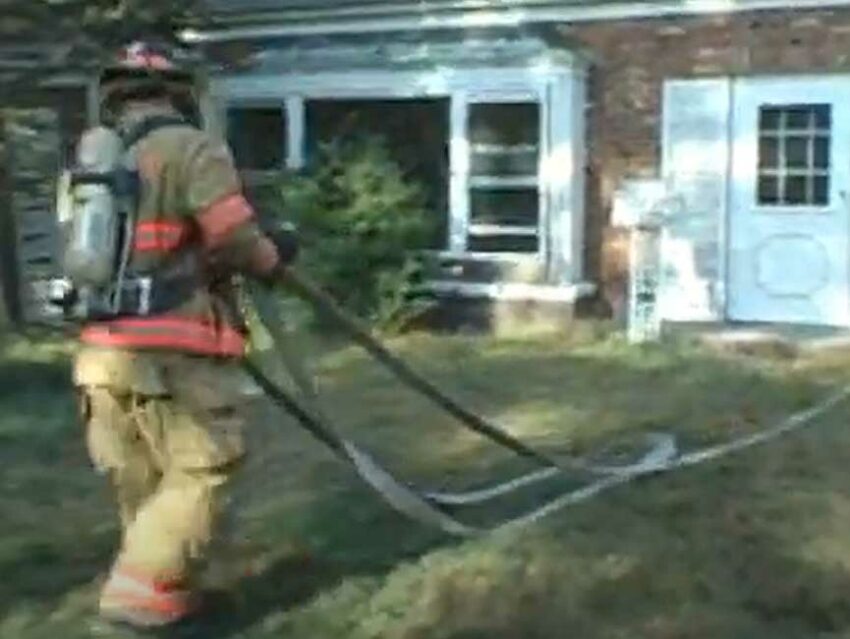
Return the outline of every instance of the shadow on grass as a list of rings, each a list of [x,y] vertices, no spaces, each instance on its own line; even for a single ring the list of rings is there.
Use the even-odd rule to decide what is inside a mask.
[[[181,637],[202,638],[214,636],[218,638],[243,637],[247,631],[271,616],[284,614],[302,607],[323,593],[331,592],[344,581],[355,578],[384,578],[400,563],[416,559],[438,548],[456,542],[451,539],[435,534],[407,521],[384,505],[377,496],[355,484],[356,478],[350,477],[351,487],[322,497],[321,489],[317,490],[313,502],[300,515],[296,525],[276,527],[271,534],[283,546],[289,538],[306,538],[307,542],[298,552],[279,557],[255,575],[245,578],[228,594],[212,594],[210,613],[182,632]]]
[[[279,556],[241,584],[233,597],[214,600],[214,613],[192,633],[198,637],[243,637],[443,639],[559,639],[567,634],[585,639],[633,636],[651,639],[772,636],[784,639],[850,631],[850,564],[840,558],[850,555],[850,500],[845,470],[850,464],[850,437],[841,432],[842,415],[833,416],[819,429],[714,465],[625,487],[520,533],[503,533],[463,543],[425,530],[390,510],[348,470],[290,424],[283,434],[264,433],[259,452],[269,461],[251,474],[252,515],[245,523],[269,548],[281,547],[292,539],[305,540],[306,556]],[[692,444],[762,427],[816,399],[825,390],[817,378],[791,369],[685,353],[614,351],[573,352],[544,345],[510,346],[469,341],[443,347],[429,341],[417,358],[425,372],[466,401],[546,446],[559,450],[567,439],[594,450],[612,437],[671,427]],[[0,588],[4,612],[32,599],[52,607],[108,565],[113,531],[64,536],[59,516],[55,501],[89,489],[88,468],[44,461],[79,435],[74,428],[57,437],[28,439],[16,425],[3,458],[9,468],[50,476],[48,483],[21,485],[22,497],[40,505],[35,517],[25,517],[8,533],[19,541],[19,553],[0,559],[9,584]],[[458,427],[355,358],[329,372],[325,400],[347,430],[405,476],[469,481],[457,468],[472,468],[480,481],[513,469],[512,461],[476,447],[456,447]],[[0,389],[0,423],[52,416],[55,425],[67,425],[68,374],[37,362],[0,363],[4,383],[27,379],[28,397],[42,400],[20,404],[17,391]],[[84,521],[110,512],[107,501],[74,515],[78,532]],[[534,489],[508,508],[523,507],[547,496],[552,487]],[[277,430],[279,419],[269,417],[269,429]]]
[[[67,362],[4,362],[0,361],[0,403],[9,400],[19,400],[23,397],[33,397],[55,393],[68,393],[71,379],[70,366]]]
[[[34,539],[17,545],[15,558],[3,557],[0,561],[0,574],[8,576],[0,584],[0,620],[21,605],[37,604],[52,610],[70,591],[91,585],[108,567],[115,549],[117,531],[80,535],[69,535],[64,539],[60,538],[61,530],[52,535],[31,534]],[[46,521],[42,524],[48,527],[50,522]]]

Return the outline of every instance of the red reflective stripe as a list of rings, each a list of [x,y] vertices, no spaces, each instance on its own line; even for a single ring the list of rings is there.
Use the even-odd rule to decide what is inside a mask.
[[[137,232],[144,231],[183,231],[187,228],[187,224],[183,222],[155,221],[144,221],[137,223],[136,228]]]
[[[252,218],[254,214],[253,209],[241,193],[234,193],[218,200],[209,206],[196,217],[201,230],[204,246],[209,249],[220,248],[227,240],[229,235],[237,228]]]
[[[153,595],[149,596],[126,593],[109,593],[103,596],[104,603],[114,607],[143,611],[163,615],[165,621],[179,620],[192,612],[192,608],[188,600],[177,599],[172,595]]]
[[[189,227],[185,223],[165,222],[140,222],[136,227],[134,242],[134,250],[141,252],[157,251],[168,252],[178,248],[185,240],[189,232]]]
[[[111,607],[146,611],[161,615],[167,620],[174,620],[189,614],[192,610],[192,603],[189,591],[177,585],[159,582],[142,577],[134,572],[122,569],[115,572],[111,577],[104,590],[101,600],[102,604]]]
[[[137,238],[134,243],[134,250],[138,252],[169,252],[174,250],[182,245],[183,241],[183,237],[167,238],[159,237],[151,239]]]
[[[81,333],[81,340],[85,343],[104,346],[176,349],[200,354],[216,356],[243,356],[245,348],[245,337],[229,326],[215,327],[200,321],[158,318],[135,318],[118,320],[86,326]],[[153,330],[163,330],[159,333],[135,332]]]
[[[92,345],[110,347],[172,349],[204,355],[241,357],[244,353],[244,339],[240,337],[237,343],[231,343],[226,340],[212,342],[201,339],[186,338],[178,336],[156,335],[142,335],[111,332],[107,329],[98,329],[90,328],[84,330],[81,338],[83,342]]]
[[[186,577],[156,578],[152,578],[136,568],[123,565],[114,569],[113,576],[121,578],[128,578],[139,583],[139,585],[150,588],[159,593],[186,593]]]

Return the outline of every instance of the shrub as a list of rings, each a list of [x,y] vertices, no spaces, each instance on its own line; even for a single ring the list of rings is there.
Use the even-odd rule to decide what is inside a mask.
[[[321,146],[313,169],[303,174],[285,177],[279,192],[282,206],[277,207],[281,216],[297,225],[302,243],[301,267],[323,286],[348,310],[369,321],[382,330],[398,331],[414,316],[423,310],[424,300],[414,294],[422,275],[421,265],[414,255],[416,251],[425,247],[432,236],[432,221],[425,210],[421,187],[407,179],[382,140],[375,138],[362,138],[356,140],[338,141]]]

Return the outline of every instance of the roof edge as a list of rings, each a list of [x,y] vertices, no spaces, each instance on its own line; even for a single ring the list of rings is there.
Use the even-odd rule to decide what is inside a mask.
[[[247,13],[229,17],[221,16],[222,28],[204,29],[186,28],[181,33],[181,38],[188,43],[207,43],[285,37],[426,30],[495,27],[511,27],[537,23],[558,22],[573,23],[753,12],[780,9],[801,11],[830,8],[850,7],[850,0],[750,0],[743,6],[739,0],[660,0],[646,3],[620,2],[584,7],[564,7],[553,1],[534,7],[519,8],[515,7],[481,9],[469,8],[469,2],[455,0],[442,8],[426,13],[409,9],[404,11],[390,5],[361,8],[355,12],[348,8],[335,11],[261,12]],[[275,19],[288,22],[279,24],[268,24]],[[252,22],[261,19],[262,26]]]

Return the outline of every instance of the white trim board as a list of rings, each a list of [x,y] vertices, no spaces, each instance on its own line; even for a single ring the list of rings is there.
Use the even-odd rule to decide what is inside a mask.
[[[552,286],[517,283],[472,283],[435,280],[426,283],[423,288],[428,291],[439,294],[470,298],[480,298],[507,301],[571,302],[590,296],[596,291],[596,285],[589,283],[581,283],[566,285]]]
[[[447,98],[462,92],[469,93],[472,101],[493,101],[506,94],[515,99],[519,96],[537,99],[544,93],[547,83],[566,73],[583,74],[584,67],[550,63],[532,66],[518,66],[498,68],[454,69],[411,71],[375,70],[305,73],[264,72],[247,75],[219,75],[210,80],[210,93],[217,98],[238,101],[282,99],[294,95],[310,100],[321,99],[364,99]]]
[[[457,0],[426,15],[416,10],[409,12],[417,15],[404,15],[403,11],[390,5],[357,9],[357,17],[346,17],[343,12],[284,14],[289,23],[263,26],[236,26],[228,28],[206,30],[186,29],[181,32],[181,38],[188,43],[205,43],[293,36],[326,35],[352,33],[370,33],[458,28],[511,27],[536,23],[571,23],[706,15],[778,9],[799,10],[846,7],[850,6],[850,0],[749,0],[745,3],[735,0],[669,0],[642,3],[622,2],[590,6],[574,6],[558,7],[555,1],[541,2],[537,6],[511,7],[502,9],[482,8],[470,8],[469,3]],[[266,16],[265,23],[274,20],[274,16]]]

